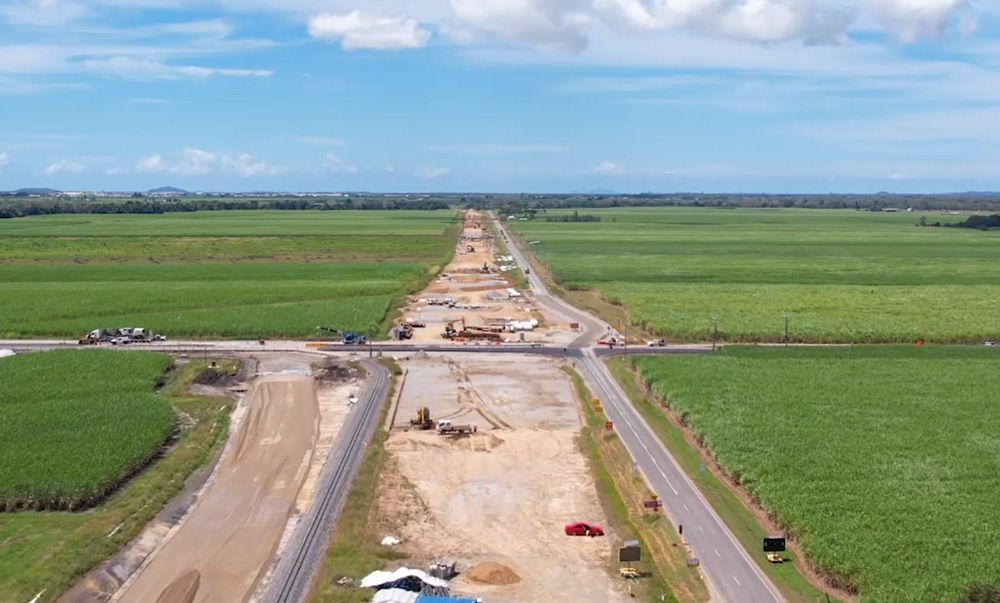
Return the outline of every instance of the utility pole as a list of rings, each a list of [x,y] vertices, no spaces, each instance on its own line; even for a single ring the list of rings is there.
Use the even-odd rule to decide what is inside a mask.
[[[713,352],[717,350],[718,334],[718,319],[717,315],[712,317],[713,327],[713,343],[712,348]]]
[[[376,331],[374,327],[370,327],[369,330],[368,344],[369,352],[369,358],[373,358],[373,344],[372,340]]]
[[[784,315],[784,342],[786,348],[789,344],[789,327],[790,315],[786,312]]]

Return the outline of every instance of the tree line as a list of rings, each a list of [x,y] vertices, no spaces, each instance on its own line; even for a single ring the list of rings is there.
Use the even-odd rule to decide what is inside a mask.
[[[432,210],[450,209],[448,203],[438,199],[347,198],[325,199],[308,198],[242,199],[131,198],[124,201],[79,200],[69,201],[57,198],[0,199],[0,219],[7,219],[31,216],[65,214],[158,214],[182,212],[241,210]]]

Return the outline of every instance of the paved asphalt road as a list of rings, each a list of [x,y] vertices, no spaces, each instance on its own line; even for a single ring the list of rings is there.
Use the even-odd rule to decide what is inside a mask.
[[[593,348],[593,342],[607,330],[607,325],[595,317],[577,309],[549,294],[545,283],[532,272],[528,278],[536,298],[541,304],[558,309],[559,313],[572,317],[584,327],[585,331],[572,345],[582,351],[582,359],[577,362],[577,367],[594,396],[602,401],[606,413],[648,483],[664,503],[664,509],[674,526],[683,526],[685,537],[698,557],[715,599],[735,603],[767,603],[784,601],[777,589],[754,562],[690,480],[625,395]],[[507,240],[511,254],[522,268],[529,265],[524,255],[494,216],[496,227]]]
[[[698,557],[715,599],[735,603],[766,603],[783,601],[782,597],[710,506],[618,386],[600,357],[624,351],[594,348],[595,341],[606,332],[608,324],[550,294],[544,282],[533,272],[527,277],[536,301],[550,312],[569,322],[581,323],[583,332],[568,347],[511,345],[419,345],[395,343],[373,344],[374,351],[426,351],[456,353],[510,353],[551,355],[573,358],[592,393],[602,401],[606,412],[646,480],[664,503],[665,512],[675,526],[683,525],[685,536]],[[369,439],[377,413],[362,410],[344,433],[348,434],[328,463],[323,499],[304,520],[305,527],[287,556],[293,561],[291,569],[279,567],[276,581],[287,582],[289,573],[301,573],[307,578],[294,578],[279,600],[296,601],[313,573],[303,568],[315,563],[317,546],[325,545],[325,539],[315,536],[326,532],[336,519],[364,448],[361,444]],[[257,342],[220,341],[216,342],[172,342],[133,347],[171,352],[200,353],[308,352],[318,351],[304,342],[270,341],[262,345]],[[28,351],[77,346],[75,341],[23,341],[0,341],[0,348]],[[628,353],[649,354],[685,354],[710,352],[710,346],[694,345],[663,348],[632,348]],[[497,229],[507,238],[511,255],[522,268],[530,264],[500,223],[496,222]],[[329,345],[323,351],[364,352],[370,349],[366,346]],[[364,410],[373,404],[367,398]]]

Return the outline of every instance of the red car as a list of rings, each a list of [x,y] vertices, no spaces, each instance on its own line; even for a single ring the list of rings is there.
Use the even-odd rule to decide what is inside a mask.
[[[582,522],[567,524],[565,527],[565,533],[569,536],[588,536],[592,537],[605,535],[603,528],[601,526]]]

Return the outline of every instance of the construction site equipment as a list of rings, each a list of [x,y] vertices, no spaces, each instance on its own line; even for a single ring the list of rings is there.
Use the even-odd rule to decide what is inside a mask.
[[[497,333],[467,330],[464,330],[457,333],[457,335],[453,338],[482,341],[498,342],[502,341],[501,335]]]
[[[428,407],[419,408],[416,414],[416,418],[410,420],[410,425],[422,430],[429,430],[434,428],[435,424],[431,417],[431,412]]]
[[[470,424],[454,424],[450,419],[444,419],[437,422],[436,427],[437,432],[442,435],[465,435],[472,434],[477,432],[477,426]]]
[[[346,345],[361,345],[365,344],[369,341],[366,336],[357,333],[335,329],[323,326],[317,326],[317,330],[327,331],[340,336],[342,338],[342,342]]]
[[[446,580],[450,580],[459,574],[456,570],[456,562],[453,560],[439,560],[430,565],[428,569],[429,574],[434,577]]]
[[[398,328],[396,332],[398,340],[408,340],[413,338],[414,332],[412,325],[408,324],[404,324],[404,325]]]
[[[453,339],[457,337],[458,331],[454,327],[453,323],[448,323],[445,328],[441,336],[446,339]]]
[[[160,334],[155,334],[150,330],[143,328],[127,327],[129,328],[107,329],[95,329],[77,341],[81,345],[95,345],[99,343],[111,343],[115,344],[140,343],[154,341],[167,341],[167,336]]]

